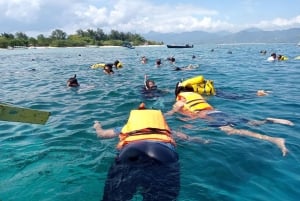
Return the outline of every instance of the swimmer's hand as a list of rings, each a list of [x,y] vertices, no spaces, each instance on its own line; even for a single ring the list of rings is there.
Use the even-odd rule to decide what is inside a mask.
[[[92,126],[96,129],[99,128],[97,129],[102,129],[101,124],[100,125],[99,121],[94,121],[94,126]]]
[[[105,138],[112,138],[117,136],[117,135],[114,131],[114,129],[102,129],[102,127],[100,123],[98,122],[100,121],[94,121],[94,125],[93,126],[96,131],[98,137]]]
[[[166,116],[170,116],[174,114],[175,112],[172,110],[169,111],[165,113]]]
[[[194,136],[192,137],[185,134],[181,132],[176,131],[172,131],[177,137],[183,140],[184,140],[188,141],[193,142],[204,144],[206,144],[210,142],[209,140],[206,140],[200,137],[194,137]]]
[[[262,96],[269,95],[270,91],[260,90],[258,90],[256,94],[258,95],[256,96]]]

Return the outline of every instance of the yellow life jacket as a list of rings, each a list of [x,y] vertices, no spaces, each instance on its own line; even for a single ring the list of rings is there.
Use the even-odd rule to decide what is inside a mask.
[[[203,76],[202,75],[192,78],[188,79],[182,82],[179,86],[181,86],[185,88],[192,88],[194,92],[196,92],[200,94],[212,95],[216,95],[215,94],[214,82],[211,80],[205,80]]]
[[[282,55],[279,60],[281,61],[288,60],[288,57],[287,57],[283,55]]]
[[[170,127],[168,126],[162,113],[160,110],[151,110],[145,109],[147,110],[132,110],[130,113],[129,118],[126,125],[122,129],[120,135],[119,134],[120,141],[117,146],[118,149],[120,149],[127,144],[131,142],[143,140],[151,140],[163,142],[167,142],[171,143],[175,145],[175,142],[171,135]]]
[[[92,65],[91,64],[91,69],[105,68],[103,67],[105,67],[105,63],[97,63]]]
[[[190,112],[194,112],[204,110],[211,110],[214,108],[209,104],[205,101],[205,100],[200,94],[193,92],[182,92],[178,94],[176,98],[177,101],[182,99],[183,98],[184,98],[186,102],[185,103],[183,109]]]
[[[118,69],[123,67],[123,64],[120,62],[119,62],[116,67]]]

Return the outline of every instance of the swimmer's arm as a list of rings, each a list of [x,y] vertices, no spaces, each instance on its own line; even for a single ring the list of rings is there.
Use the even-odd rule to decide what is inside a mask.
[[[148,90],[148,88],[146,84],[147,79],[147,75],[145,73],[144,78],[144,85],[147,90]]]
[[[117,136],[118,135],[115,131],[114,129],[102,129],[102,128],[101,124],[97,121],[96,122],[95,120],[94,125],[93,127],[95,128],[97,136],[103,138],[113,138]]]
[[[174,136],[186,141],[195,142],[202,143],[200,144],[205,144],[209,143],[209,140],[206,140],[200,137],[194,137],[194,136],[192,137],[185,134],[181,132],[175,131],[173,130],[172,132]]]
[[[184,104],[182,101],[177,101],[173,106],[173,108],[165,114],[168,115],[172,115],[177,112],[181,109],[183,108]]]

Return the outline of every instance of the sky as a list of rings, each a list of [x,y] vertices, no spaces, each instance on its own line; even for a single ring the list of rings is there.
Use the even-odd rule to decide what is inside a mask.
[[[59,0],[0,0],[0,33],[12,33],[21,32],[34,37],[40,34],[47,36],[51,35],[52,31],[59,29],[65,32],[69,35],[74,34],[80,29],[84,30],[91,29],[96,31],[99,28],[108,34],[112,30],[142,34],[152,31],[162,33],[177,33],[195,31],[201,31],[212,32],[223,31],[236,32],[250,28],[258,28],[264,30],[280,30],[292,28],[300,28],[300,0],[286,0],[282,1],[276,0],[186,0],[182,1],[178,0]]]

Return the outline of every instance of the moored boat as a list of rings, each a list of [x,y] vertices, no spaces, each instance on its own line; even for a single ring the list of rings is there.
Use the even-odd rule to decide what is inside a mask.
[[[184,45],[167,45],[168,48],[193,48],[193,45],[186,44]]]

